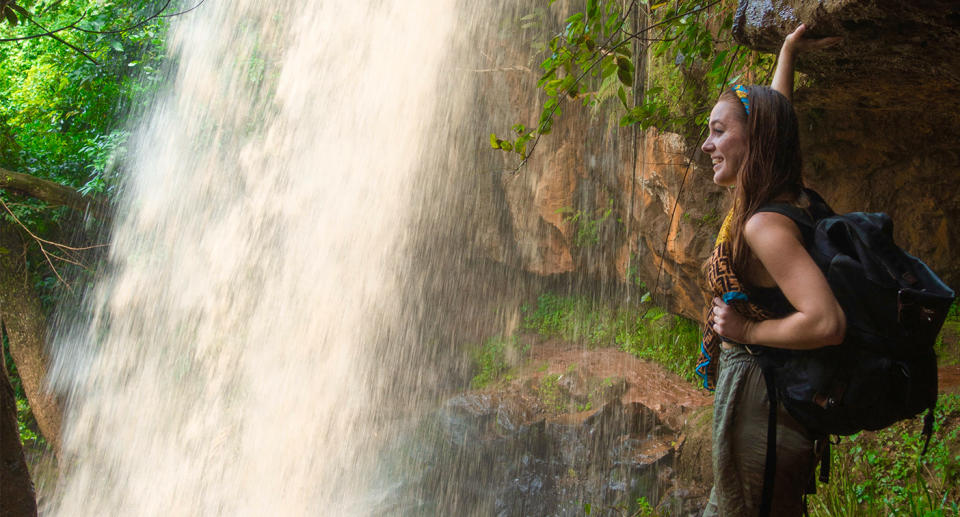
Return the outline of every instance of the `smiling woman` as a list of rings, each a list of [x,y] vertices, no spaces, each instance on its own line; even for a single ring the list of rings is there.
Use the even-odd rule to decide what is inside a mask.
[[[816,211],[817,196],[808,195],[803,186],[797,119],[789,98],[792,90],[793,59],[798,50],[832,44],[831,40],[810,41],[801,37],[806,28],[801,25],[785,42],[772,87],[735,85],[723,94],[711,112],[708,137],[701,149],[712,157],[714,183],[734,188],[734,205],[721,230],[716,248],[707,266],[707,278],[715,297],[704,334],[704,357],[697,369],[708,388],[716,381],[713,454],[714,486],[704,516],[761,515],[796,516],[802,514],[802,496],[813,480],[814,446],[812,436],[781,407],[771,411],[762,370],[747,343],[792,350],[839,344],[845,332],[845,317],[820,270],[806,251],[800,228],[786,216],[764,211],[767,204],[784,203]],[[776,456],[767,456],[767,421],[770,413],[776,414]],[[750,304],[727,305],[735,300],[749,300]]]

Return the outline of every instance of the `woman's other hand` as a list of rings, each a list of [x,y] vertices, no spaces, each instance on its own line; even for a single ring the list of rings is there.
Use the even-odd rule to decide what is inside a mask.
[[[753,322],[740,314],[732,307],[724,302],[719,298],[714,298],[712,311],[714,316],[713,330],[719,335],[732,341],[743,344],[749,344],[752,342],[749,337],[751,327]]]

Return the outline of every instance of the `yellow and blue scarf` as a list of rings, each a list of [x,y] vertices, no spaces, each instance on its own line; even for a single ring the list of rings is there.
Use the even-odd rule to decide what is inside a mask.
[[[717,238],[715,247],[706,268],[706,280],[712,296],[721,298],[726,304],[730,305],[745,317],[756,320],[763,320],[772,317],[771,313],[750,302],[745,292],[744,286],[733,271],[732,242],[731,233],[733,210],[731,210],[724,220]],[[703,387],[711,391],[715,388],[717,375],[717,361],[713,360],[718,356],[723,338],[713,330],[714,317],[711,303],[704,325],[700,357],[696,366],[696,373],[703,383]]]

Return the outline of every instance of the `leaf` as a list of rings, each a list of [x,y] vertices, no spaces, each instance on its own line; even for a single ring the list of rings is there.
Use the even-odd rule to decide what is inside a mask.
[[[629,108],[628,104],[627,103],[626,95],[625,91],[623,87],[620,87],[617,94],[622,104],[625,108]]]
[[[519,135],[520,135],[524,132],[526,128],[523,124],[517,124],[512,127],[512,129]]]
[[[623,68],[618,68],[617,74],[619,79],[621,83],[628,87],[632,88],[633,84],[633,77],[632,73]]]
[[[640,302],[643,303],[649,302],[651,298],[651,296],[650,292],[645,292],[641,297]]]
[[[581,12],[578,12],[571,16],[566,19],[566,24],[569,26],[574,24],[583,20],[585,15]]]
[[[587,37],[584,41],[586,47],[588,51],[593,52],[596,48],[596,44],[592,38]]]
[[[712,64],[712,69],[717,69],[721,68],[730,50],[723,50],[718,53],[714,60]]]
[[[513,149],[513,143],[509,141],[498,141],[500,148],[506,151],[512,151]]]
[[[500,149],[500,142],[497,138],[495,134],[496,133],[491,133],[490,136],[490,140],[491,148],[494,149]]]
[[[14,10],[8,6],[4,10],[3,14],[4,16],[11,26],[16,26],[19,21]]]
[[[549,135],[552,131],[552,123],[553,125],[552,119],[543,120],[539,125],[537,130],[540,135]]]
[[[611,68],[616,69],[616,64],[613,56],[608,54],[603,57],[601,61],[601,67],[604,71],[604,75],[609,75],[613,73],[613,70],[606,71]]]
[[[11,2],[7,4],[8,8],[12,8],[14,10],[22,16],[27,17],[31,16],[30,15],[25,9],[16,3],[15,2]]]
[[[587,18],[595,18],[598,13],[598,0],[587,0]]]
[[[113,40],[110,42],[110,46],[115,50],[121,53],[124,49],[122,43],[118,40]]]
[[[667,4],[668,3],[667,1],[663,1],[652,5],[650,8],[651,11],[655,10]]]

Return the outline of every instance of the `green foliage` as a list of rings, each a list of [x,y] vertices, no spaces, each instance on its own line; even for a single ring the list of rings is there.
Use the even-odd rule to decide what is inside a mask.
[[[530,345],[521,343],[516,336],[505,338],[498,336],[489,339],[482,345],[477,347],[473,357],[477,372],[471,381],[471,387],[475,389],[481,389],[488,386],[497,381],[510,379],[509,371],[513,366],[522,362],[529,353]]]
[[[159,85],[165,52],[166,18],[156,18],[142,24],[168,3],[164,0],[56,0],[18,3],[29,11],[20,17],[34,22],[0,26],[0,36],[7,38],[28,37],[43,32],[37,24],[50,28],[75,27],[56,33],[58,40],[48,36],[0,44],[0,167],[32,175],[77,189],[82,195],[110,197],[123,172],[126,143],[129,135],[126,125],[127,115],[140,111]],[[66,234],[82,239],[77,230],[96,232],[96,228],[79,227],[80,217],[67,208],[52,208],[39,200],[4,191],[0,197],[10,210],[2,216],[12,222],[14,218],[40,237],[57,242],[67,241]],[[51,260],[33,247],[27,256],[32,281],[39,291],[45,311],[54,306],[60,293],[61,276],[69,278],[86,272],[66,261]],[[85,256],[73,255],[64,258],[85,263],[96,252],[86,252]],[[51,271],[49,261],[60,271]],[[70,254],[59,248],[59,255]]]
[[[654,307],[645,315],[632,331],[626,329],[617,337],[620,348],[638,357],[658,362],[671,371],[691,382],[697,382],[694,371],[696,360],[699,356],[701,329],[697,322],[678,316],[667,314]]]
[[[524,316],[523,327],[548,337],[558,337],[570,341],[582,342],[590,346],[615,346],[638,357],[658,362],[690,382],[695,382],[694,365],[699,352],[700,330],[697,323],[682,317],[669,314],[657,307],[611,307],[580,296],[562,296],[546,293],[539,296],[535,306],[523,308]]]
[[[111,187],[112,169],[118,164],[128,135],[123,126],[125,114],[138,109],[161,80],[160,70],[165,53],[164,42],[167,22],[161,18],[129,31],[112,34],[102,34],[72,30],[57,34],[75,47],[84,50],[85,55],[49,37],[0,44],[0,132],[3,142],[0,152],[0,165],[80,189],[85,193],[106,193]],[[57,2],[38,2],[31,15],[46,27],[64,27],[84,18],[77,26],[93,31],[108,31],[133,26],[156,12],[163,3],[157,1],[66,0]],[[2,29],[3,37],[21,37],[36,34],[40,30],[32,23]]]
[[[863,433],[843,438],[841,444],[834,447],[830,484],[818,485],[818,494],[809,498],[811,516],[882,515],[937,516],[957,515],[960,508],[960,411],[960,394],[941,394],[938,404],[934,429],[934,437],[926,454],[921,456],[924,441],[919,431],[919,421],[908,421],[875,433]]]
[[[549,411],[557,413],[564,412],[568,407],[570,403],[570,399],[560,385],[559,382],[562,376],[561,374],[547,374],[541,378],[536,390],[539,399],[544,408]]]
[[[937,338],[935,344],[935,349],[938,359],[938,363],[942,366],[955,365],[960,364],[960,304],[954,302],[950,308],[942,329]]]
[[[610,217],[613,211],[613,200],[610,199],[606,208],[597,211],[597,215],[592,215],[582,210],[574,210],[571,208],[563,208],[558,210],[558,213],[562,214],[565,220],[575,225],[577,229],[574,238],[574,244],[578,247],[586,247],[599,244],[600,240],[600,231],[602,226]]]
[[[960,302],[954,301],[949,310],[947,316],[947,321],[954,322],[960,322]]]
[[[631,517],[666,517],[670,513],[663,510],[659,510],[652,506],[646,497],[638,497],[632,506],[625,503],[617,504],[608,508],[617,511],[619,515],[628,515]],[[584,515],[592,515],[593,505],[590,503],[583,503]]]
[[[566,100],[579,100],[583,105],[598,109],[610,100],[621,110],[620,125],[639,125],[641,129],[654,126],[667,130],[681,130],[703,125],[708,115],[706,107],[716,96],[716,92],[747,74],[752,76],[771,67],[773,60],[732,44],[733,3],[720,0],[679,0],[672,2],[641,0],[589,0],[582,11],[575,12],[566,18],[559,33],[548,35],[545,42],[533,45],[540,58],[541,75],[536,86],[545,96],[538,121],[531,128],[519,123],[513,126],[515,137],[498,137],[496,133],[490,133],[491,148],[518,154],[524,161],[540,137],[551,132]],[[538,10],[520,19],[521,28],[542,28],[540,21],[547,15]],[[637,71],[650,64],[650,78],[637,78]]]
[[[666,514],[655,509],[645,497],[641,497],[636,500],[634,512],[630,517],[660,517]]]

